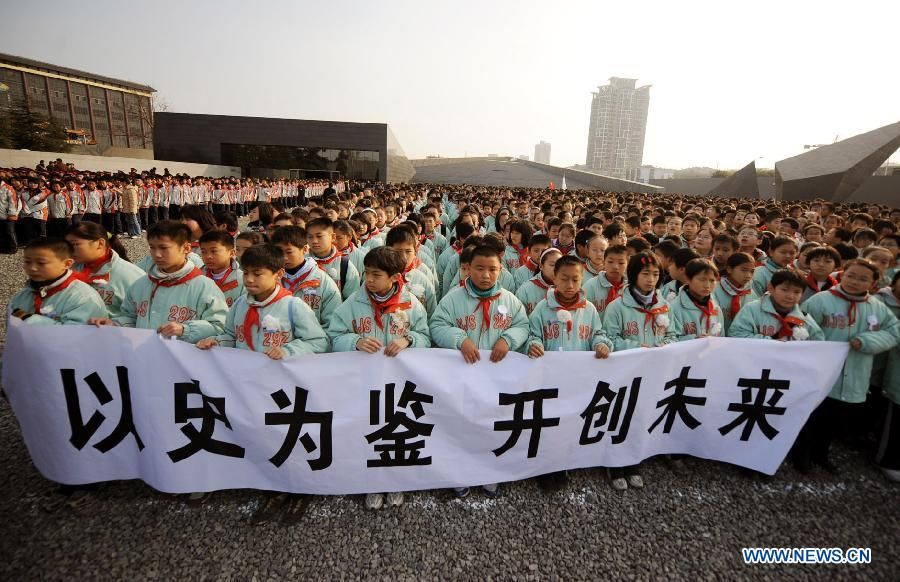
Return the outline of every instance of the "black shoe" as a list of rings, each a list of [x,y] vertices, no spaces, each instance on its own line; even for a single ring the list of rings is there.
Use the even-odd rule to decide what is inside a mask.
[[[262,504],[259,508],[253,515],[250,520],[250,525],[262,525],[274,520],[275,517],[280,511],[285,504],[288,498],[288,494],[284,493],[270,494],[265,497]]]
[[[565,488],[568,482],[568,478],[565,471],[564,471],[542,475],[537,477],[537,483],[539,488],[544,491],[550,493],[558,492]]]
[[[293,525],[301,521],[306,512],[311,496],[304,494],[290,494],[282,515],[281,523],[288,526]]]

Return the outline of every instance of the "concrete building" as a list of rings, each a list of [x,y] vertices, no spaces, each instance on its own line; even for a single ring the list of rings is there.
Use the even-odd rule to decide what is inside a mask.
[[[154,145],[157,158],[175,161],[241,167],[244,176],[271,177],[330,178],[339,176],[349,179],[409,182],[415,171],[387,124],[211,115],[157,112],[154,130]]]
[[[650,183],[654,180],[673,179],[676,170],[664,168],[660,168],[650,165],[644,165],[638,167],[632,168],[626,171],[626,179],[639,182]]]
[[[534,161],[540,163],[546,164],[550,164],[551,144],[544,141],[540,141],[534,148]]]
[[[148,86],[6,54],[0,54],[0,115],[6,114],[15,107],[23,106],[32,112],[57,121],[67,130],[74,153],[126,157],[153,158],[153,129],[154,119],[152,103],[154,89]]]
[[[641,166],[646,130],[646,126],[649,103],[649,85],[636,87],[636,79],[610,77],[608,85],[598,87],[597,91],[593,93],[586,160],[588,170],[619,178],[627,178],[629,170]]]

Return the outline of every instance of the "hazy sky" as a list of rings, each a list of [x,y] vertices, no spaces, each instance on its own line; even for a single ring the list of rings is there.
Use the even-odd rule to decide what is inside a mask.
[[[771,167],[777,160],[803,152],[802,145],[825,143],[900,120],[899,2],[859,0],[852,2],[759,1],[747,2],[509,1],[249,1],[215,0],[91,1],[1,0],[0,51],[154,86],[171,111],[388,123],[410,158],[428,155],[530,155],[539,139],[551,142],[553,165],[584,164],[592,90],[612,76],[632,77],[652,86],[644,162],[665,167],[709,166],[735,169],[756,158],[758,167]]]

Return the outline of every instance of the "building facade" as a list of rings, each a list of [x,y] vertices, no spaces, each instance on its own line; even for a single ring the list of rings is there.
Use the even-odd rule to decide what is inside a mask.
[[[409,182],[415,171],[387,124],[341,122],[160,112],[155,115],[154,136],[155,158],[163,160],[241,167],[245,176],[273,177],[330,178],[339,176],[347,179]]]
[[[540,141],[534,148],[534,161],[540,163],[546,164],[550,164],[551,144],[544,141]]]
[[[598,91],[593,93],[586,160],[586,164],[589,170],[613,177],[624,178],[628,176],[630,169],[641,167],[649,102],[649,85],[636,87],[636,79],[610,77],[608,85],[598,87]]]
[[[66,129],[71,142],[80,153],[151,157],[153,149],[153,115],[152,100],[155,90],[151,87],[10,55],[0,54],[0,115],[4,115],[16,107],[23,106],[32,112],[55,120]]]

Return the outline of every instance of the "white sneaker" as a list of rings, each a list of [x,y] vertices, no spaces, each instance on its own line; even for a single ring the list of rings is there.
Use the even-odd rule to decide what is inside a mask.
[[[644,483],[641,475],[634,474],[632,475],[628,475],[627,478],[628,485],[635,488],[644,488]]]
[[[390,492],[386,494],[386,501],[389,506],[397,507],[401,506],[404,502],[404,492]]]
[[[380,493],[370,493],[366,495],[365,504],[368,509],[373,510],[377,510],[382,508],[384,504],[384,494]]]
[[[612,479],[611,484],[613,489],[617,491],[623,491],[628,489],[628,483],[624,477],[619,477]]]

